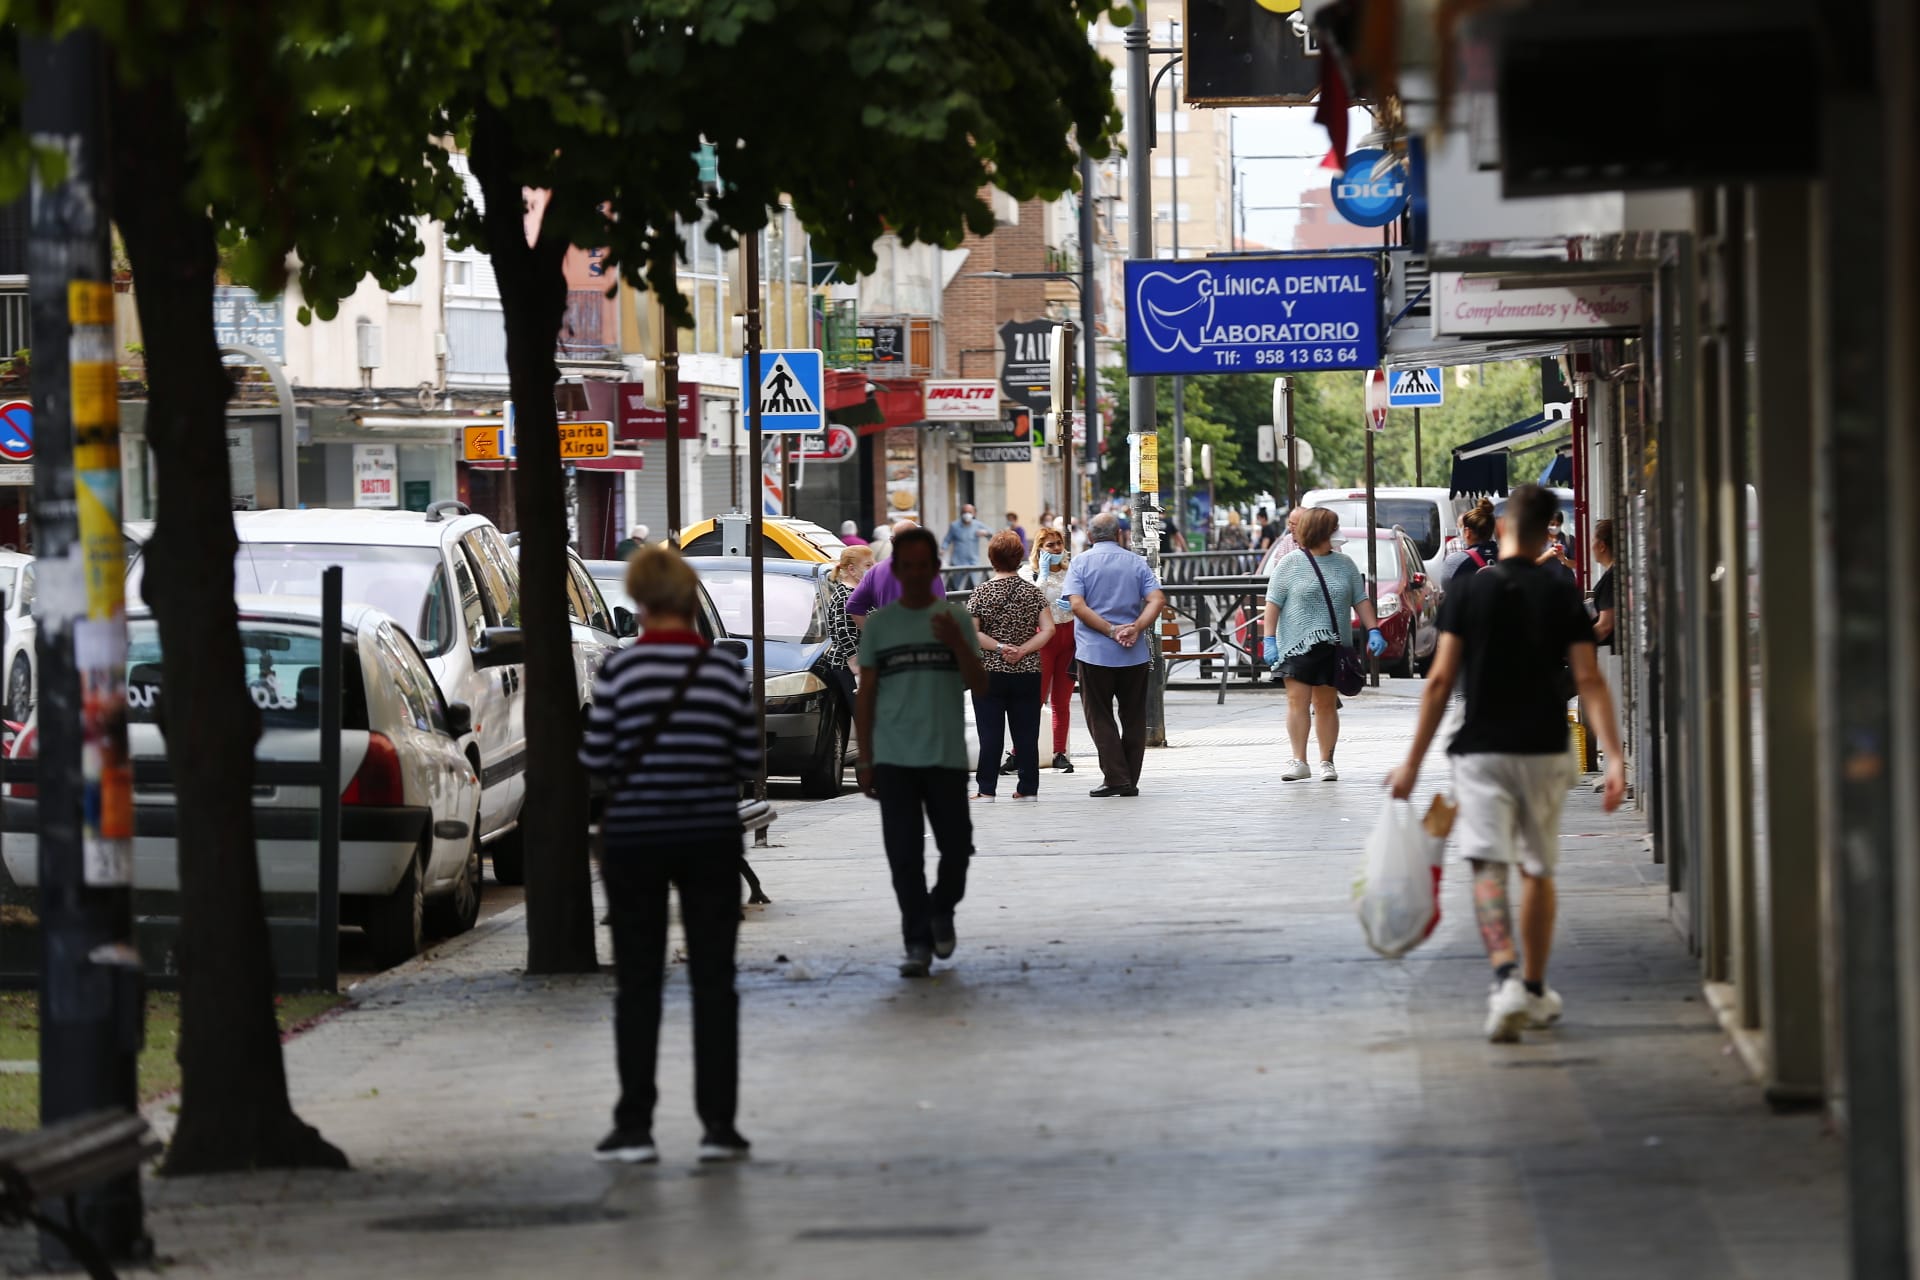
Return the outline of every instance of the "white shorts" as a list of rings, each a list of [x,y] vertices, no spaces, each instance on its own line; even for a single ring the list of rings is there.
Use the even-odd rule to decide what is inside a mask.
[[[1485,753],[1452,756],[1453,798],[1459,809],[1454,830],[1461,856],[1473,860],[1518,864],[1532,876],[1553,876],[1558,861],[1560,820],[1565,800],[1574,778],[1570,756],[1565,752],[1548,755]]]

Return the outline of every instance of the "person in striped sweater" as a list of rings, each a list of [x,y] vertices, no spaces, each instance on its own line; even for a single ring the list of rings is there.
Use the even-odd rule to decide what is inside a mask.
[[[698,579],[674,548],[655,544],[638,549],[629,563],[626,587],[645,628],[636,643],[612,656],[598,673],[580,759],[586,770],[609,778],[601,872],[609,906],[616,965],[615,1036],[621,1091],[612,1130],[596,1149],[596,1159],[636,1164],[658,1161],[651,1133],[670,884],[679,891],[693,1001],[696,1109],[705,1131],[698,1151],[701,1162],[744,1159],[750,1146],[735,1128],[738,1069],[738,1002],[734,984],[743,838],[738,809],[741,783],[756,777],[759,753],[751,688],[738,658],[710,647],[695,629]]]

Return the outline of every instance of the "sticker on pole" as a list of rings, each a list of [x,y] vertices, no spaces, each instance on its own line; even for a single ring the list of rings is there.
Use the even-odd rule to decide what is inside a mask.
[[[825,427],[822,353],[818,350],[769,350],[761,352],[757,397],[762,417],[762,430],[769,432],[821,432]],[[747,359],[742,357],[742,386],[753,385]]]
[[[1438,407],[1443,404],[1442,369],[1438,367],[1420,367],[1389,371],[1388,405],[1392,408],[1423,408]]]
[[[1368,428],[1375,432],[1384,431],[1390,406],[1388,396],[1388,379],[1384,370],[1374,369],[1366,373],[1365,394],[1365,406]]]

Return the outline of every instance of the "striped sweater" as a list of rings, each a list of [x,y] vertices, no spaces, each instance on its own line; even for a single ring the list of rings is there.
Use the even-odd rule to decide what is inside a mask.
[[[759,754],[751,690],[740,662],[730,654],[713,650],[691,633],[655,633],[614,654],[599,671],[579,761],[589,772],[611,776],[603,829],[606,835],[706,837],[739,833],[740,782],[757,777]],[[622,764],[651,728],[695,658],[701,666],[666,728],[659,733],[645,758],[623,772]]]

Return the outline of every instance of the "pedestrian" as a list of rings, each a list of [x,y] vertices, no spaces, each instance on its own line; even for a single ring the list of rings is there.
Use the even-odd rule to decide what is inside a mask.
[[[849,519],[842,522],[840,529],[840,539],[843,544],[850,546],[862,546],[869,545],[868,540],[860,536],[858,532],[859,525],[853,520]]]
[[[897,600],[867,616],[857,657],[863,673],[857,704],[858,761],[855,771],[862,791],[880,802],[883,840],[901,917],[905,959],[899,970],[903,977],[928,977],[933,958],[948,959],[956,949],[955,908],[964,895],[973,841],[967,797],[967,755],[963,692],[984,693],[988,680],[969,612],[934,596],[939,569],[938,544],[930,532],[915,527],[895,534],[892,569],[901,589]],[[929,893],[924,866],[924,831],[931,824],[940,855],[936,883]]]
[[[1554,565],[1572,581],[1578,582],[1574,556],[1568,549],[1564,534],[1564,513],[1556,509],[1549,527],[1547,546],[1541,554],[1541,563]]]
[[[1006,529],[1013,532],[1018,536],[1021,546],[1021,553],[1023,557],[1027,554],[1030,544],[1028,532],[1020,522],[1017,513],[1010,512],[1006,513]]]
[[[1048,601],[1039,587],[1020,576],[1022,549],[1016,533],[1010,529],[998,533],[988,547],[992,578],[971,594],[967,607],[975,620],[988,681],[987,689],[973,696],[979,753],[974,800],[991,802],[995,797],[1002,740],[1010,744],[1008,760],[1019,773],[1013,800],[1031,800],[1037,797],[1039,721],[1043,702],[1040,653],[1053,638],[1054,626]]]
[[[1154,625],[1167,603],[1163,589],[1146,560],[1121,546],[1119,517],[1105,512],[1089,521],[1087,551],[1073,559],[1062,588],[1077,622],[1074,638],[1083,716],[1097,747],[1103,782],[1089,792],[1094,797],[1137,796],[1144,755]]]
[[[645,524],[635,524],[631,529],[628,537],[618,542],[615,547],[615,558],[623,560],[628,559],[637,549],[646,544],[650,529]]]
[[[973,504],[964,504],[959,515],[950,525],[940,547],[950,567],[957,569],[974,567],[981,563],[982,543],[991,539],[994,533],[978,521]],[[971,587],[978,579],[974,572],[960,574],[955,584],[960,587]]]
[[[1222,551],[1244,551],[1249,549],[1250,541],[1247,528],[1243,523],[1239,511],[1229,510],[1226,515],[1226,523],[1218,532],[1216,538],[1216,549]]]
[[[1071,553],[1076,555],[1082,552],[1087,545],[1087,537],[1085,523],[1080,517],[1073,517],[1070,522],[1069,535],[1069,544]]]
[[[841,693],[848,719],[842,723],[850,723],[855,703],[855,680],[857,672],[857,651],[860,630],[845,608],[852,593],[873,566],[872,548],[864,543],[849,546],[843,551],[829,579],[828,619],[831,643],[825,663]]]
[[[1267,508],[1262,507],[1257,510],[1256,517],[1258,524],[1258,538],[1257,549],[1265,551],[1276,545],[1282,532],[1272,520]]]
[[[1492,502],[1484,497],[1458,518],[1462,545],[1446,557],[1440,570],[1443,592],[1451,588],[1457,578],[1476,573],[1492,564],[1498,558],[1498,548],[1495,538],[1495,516]]]
[[[889,556],[873,565],[850,595],[844,607],[857,626],[862,626],[868,614],[897,600],[901,594],[901,585],[894,575],[891,554],[894,543],[902,533],[920,527],[911,520],[903,520],[893,526],[887,544]],[[945,598],[945,585],[937,575],[931,589],[934,597]]]
[[[1610,650],[1615,648],[1614,638],[1617,625],[1616,597],[1613,570],[1615,560],[1613,547],[1615,524],[1611,517],[1596,522],[1593,534],[1593,559],[1602,569],[1602,575],[1593,588],[1591,613],[1594,621],[1594,633],[1597,647]]]
[[[879,524],[874,527],[869,545],[873,548],[876,563],[886,561],[891,555],[892,526],[885,524]]]
[[[1299,549],[1298,527],[1308,508],[1297,506],[1288,510],[1284,523],[1283,531],[1275,544],[1278,548],[1273,561],[1278,564],[1279,559]]]
[[[1561,1020],[1565,1002],[1545,981],[1552,940],[1561,810],[1572,779],[1563,677],[1568,667],[1605,754],[1604,809],[1612,813],[1625,795],[1625,774],[1611,696],[1597,666],[1593,629],[1574,583],[1540,562],[1555,498],[1550,491],[1529,483],[1516,489],[1508,500],[1496,566],[1464,578],[1446,594],[1439,621],[1442,632],[1422,697],[1419,722],[1407,758],[1388,778],[1395,799],[1409,799],[1457,678],[1465,683],[1467,712],[1449,747],[1453,798],[1459,809],[1452,833],[1473,870],[1475,912],[1494,976],[1484,1031],[1493,1043],[1517,1042],[1524,1027],[1545,1028]],[[1518,863],[1522,873],[1520,947],[1513,940],[1509,867]]]
[[[1047,600],[1053,624],[1053,636],[1040,653],[1042,704],[1051,708],[1053,768],[1065,774],[1075,770],[1067,749],[1074,684],[1075,623],[1070,601],[1062,594],[1070,562],[1065,535],[1055,528],[1038,535],[1026,573]]]
[[[1338,513],[1326,508],[1309,508],[1300,516],[1296,530],[1302,546],[1278,559],[1271,570],[1263,618],[1263,657],[1287,683],[1288,727],[1293,756],[1280,778],[1284,781],[1305,780],[1314,774],[1306,759],[1308,732],[1312,727],[1319,743],[1319,778],[1329,783],[1339,778],[1334,758],[1339,732],[1339,698],[1335,683],[1340,648],[1348,643],[1351,617],[1357,613],[1368,632],[1367,649],[1376,656],[1386,648],[1361,572],[1350,557],[1333,550],[1333,537],[1339,526]]]
[[[615,651],[599,669],[579,759],[586,771],[608,777],[601,873],[608,902],[616,973],[615,1032],[620,1089],[613,1129],[595,1150],[595,1159],[631,1163],[657,1162],[651,1131],[668,921],[668,886],[678,889],[693,1007],[695,1106],[704,1131],[697,1155],[705,1162],[745,1159],[750,1146],[735,1127],[738,1079],[738,1004],[734,983],[743,842],[738,807],[741,784],[756,777],[760,753],[751,689],[738,658],[709,646],[695,628],[700,588],[696,575],[674,548],[648,546],[637,550],[627,569],[626,588],[641,618],[641,634],[629,647]]]

